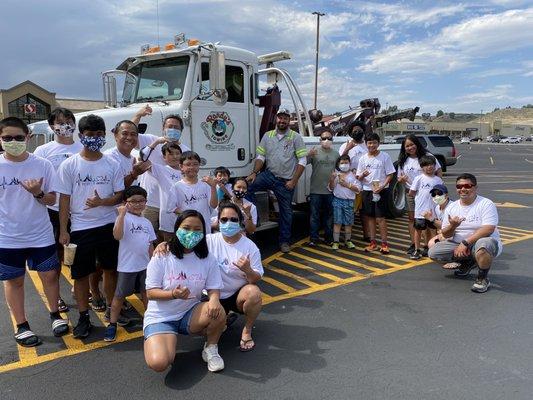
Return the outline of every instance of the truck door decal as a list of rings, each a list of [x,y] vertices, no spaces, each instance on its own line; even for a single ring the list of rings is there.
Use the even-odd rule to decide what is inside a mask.
[[[235,149],[235,144],[232,143],[228,144],[235,129],[235,127],[228,113],[227,112],[211,111],[207,116],[204,122],[201,123],[201,127],[208,140],[212,142],[205,145],[206,149],[210,151],[229,151]]]

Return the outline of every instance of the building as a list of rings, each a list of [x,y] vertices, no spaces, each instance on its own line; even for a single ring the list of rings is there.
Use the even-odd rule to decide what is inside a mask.
[[[417,120],[411,121],[403,118],[402,120],[383,124],[383,133],[387,136],[414,134],[440,134],[448,136],[452,138],[460,138],[464,137],[475,138],[480,137],[484,139],[492,133],[492,128],[490,123],[486,122],[459,122],[437,121]]]

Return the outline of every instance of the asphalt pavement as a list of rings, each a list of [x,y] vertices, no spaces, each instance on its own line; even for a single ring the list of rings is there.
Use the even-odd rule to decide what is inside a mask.
[[[264,256],[266,279],[263,285],[266,305],[255,326],[254,335],[257,345],[254,351],[242,354],[238,349],[242,319],[238,320],[222,337],[219,347],[226,364],[225,370],[219,374],[208,373],[200,355],[203,342],[200,338],[180,337],[176,358],[172,369],[161,374],[150,371],[144,363],[139,325],[129,327],[120,334],[121,342],[106,346],[97,336],[83,344],[67,337],[64,342],[51,337],[39,289],[29,276],[26,283],[28,312],[33,329],[43,335],[44,344],[33,353],[20,350],[13,344],[11,323],[5,302],[0,302],[0,399],[135,399],[143,397],[158,399],[182,398],[195,399],[414,399],[531,399],[533,390],[533,311],[533,272],[531,266],[533,238],[533,145],[500,145],[473,143],[469,145],[456,145],[460,155],[457,165],[450,168],[444,178],[454,197],[455,177],[462,172],[474,173],[478,177],[480,194],[498,202],[501,228],[506,243],[490,274],[492,287],[485,295],[470,292],[474,275],[466,279],[457,279],[426,259],[413,263],[401,253],[406,244],[405,220],[391,221],[393,249],[389,257],[367,256],[362,253],[360,241],[356,251],[334,253],[325,248],[309,249],[304,245],[307,228],[305,215],[298,213],[295,223],[295,250],[291,255],[283,256],[273,251],[274,231],[260,234],[258,240]],[[66,277],[62,280],[64,297],[68,296],[69,283]],[[95,336],[103,335],[103,327],[95,329]],[[77,319],[75,309],[68,315]]]

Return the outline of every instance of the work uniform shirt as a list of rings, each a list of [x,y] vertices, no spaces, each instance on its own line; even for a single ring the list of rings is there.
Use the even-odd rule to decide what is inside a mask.
[[[274,176],[285,179],[291,179],[294,174],[299,159],[307,155],[307,150],[301,135],[294,131],[290,130],[284,135],[278,135],[275,129],[264,134],[256,150],[259,156],[265,157],[267,168]]]

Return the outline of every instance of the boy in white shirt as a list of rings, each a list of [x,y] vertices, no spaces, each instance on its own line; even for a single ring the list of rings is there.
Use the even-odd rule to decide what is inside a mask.
[[[414,229],[415,227],[414,238],[415,250],[409,257],[415,261],[428,254],[428,239],[436,235],[436,227],[433,222],[425,218],[424,214],[434,208],[434,204],[430,193],[434,186],[443,184],[442,179],[435,174],[436,170],[436,161],[435,157],[429,155],[425,155],[420,158],[419,162],[423,173],[415,177],[411,185],[409,195],[415,198],[415,212]],[[424,250],[420,250],[420,244],[421,236],[423,231],[427,231],[424,236],[425,240]]]
[[[361,182],[363,186],[363,206],[362,211],[367,216],[368,226],[368,231],[370,238],[370,243],[365,249],[366,252],[374,251],[378,249],[375,238],[376,234],[376,225],[378,223],[382,242],[380,250],[381,254],[389,254],[390,250],[387,241],[387,225],[386,220],[387,208],[388,188],[395,172],[395,169],[389,154],[379,151],[380,136],[374,133],[366,136],[366,145],[368,149],[368,153],[361,156],[357,169],[356,176]]]
[[[81,152],[64,161],[59,168],[60,191],[60,242],[64,245],[73,243],[77,245],[74,261],[71,267],[71,275],[74,280],[74,290],[80,316],[78,323],[73,331],[74,338],[84,338],[88,336],[92,327],[88,312],[89,276],[97,271],[96,264],[103,270],[105,295],[107,304],[111,303],[115,291],[118,250],[118,243],[113,237],[113,226],[116,216],[116,205],[121,202],[124,188],[124,178],[119,165],[109,157],[102,154],[100,150],[105,144],[106,129],[104,119],[95,115],[89,115],[82,118],[78,124],[80,140],[84,147]],[[72,225],[70,235],[66,227],[70,214]]]
[[[126,297],[138,291],[141,295],[144,307],[148,307],[145,287],[146,269],[153,252],[153,241],[157,239],[150,221],[141,215],[146,206],[147,194],[145,190],[139,186],[130,186],[124,191],[123,198],[125,204],[118,207],[118,215],[113,230],[113,237],[120,242],[117,268],[118,274],[116,289],[111,306],[109,324],[105,332],[104,341],[116,341],[117,326],[121,309]]]
[[[78,153],[83,147],[80,143],[74,141],[73,136],[75,129],[75,117],[70,110],[63,108],[56,108],[50,114],[48,118],[48,123],[50,128],[54,133],[54,140],[37,147],[34,152],[34,155],[44,158],[50,161],[57,172],[61,163],[65,160],[73,155]],[[48,206],[48,212],[54,233],[54,237],[56,242],[58,255],[60,262],[63,258],[63,247],[59,242],[59,233],[60,229],[59,222],[59,193],[57,197],[55,204]],[[69,308],[60,296],[58,306],[60,312],[67,312]],[[59,280],[61,273],[59,269],[58,275]]]
[[[201,213],[206,222],[206,233],[211,233],[211,227],[209,223],[212,211],[218,204],[216,190],[217,186],[217,182],[215,178],[211,176],[204,176],[200,182],[198,177],[200,162],[200,157],[196,152],[186,151],[182,153],[180,160],[180,166],[182,173],[182,180],[176,183],[169,194],[168,203],[168,210],[178,214],[188,209],[196,210]]]
[[[32,347],[41,343],[40,339],[32,332],[26,317],[24,303],[24,281],[26,266],[31,270],[37,271],[45,292],[49,306],[52,329],[54,336],[62,336],[68,332],[68,320],[62,319],[58,311],[59,285],[57,275],[60,264],[57,255],[53,231],[46,207],[55,204],[57,185],[55,171],[50,161],[36,156],[26,151],[29,129],[23,121],[13,116],[0,121],[0,142],[5,153],[0,156],[0,280],[4,282],[6,300],[17,327],[14,337],[18,344],[25,347]]]
[[[228,200],[232,198],[232,186],[229,182],[230,176],[231,174],[229,169],[223,166],[219,166],[212,172],[217,182],[217,199],[219,203],[225,196]]]

